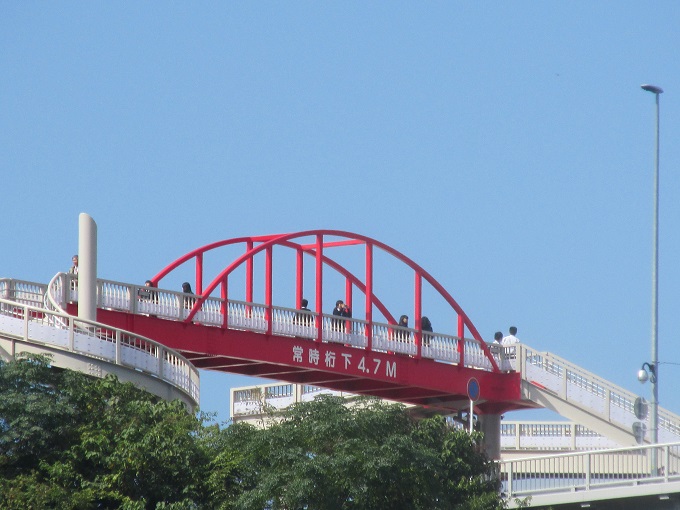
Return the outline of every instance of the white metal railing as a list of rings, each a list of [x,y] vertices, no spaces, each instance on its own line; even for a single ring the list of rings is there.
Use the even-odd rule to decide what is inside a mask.
[[[271,331],[276,334],[312,340],[318,338],[320,320],[322,341],[367,348],[369,332],[373,350],[411,355],[417,354],[416,330],[387,324],[373,323],[370,333],[366,321],[310,312],[303,314],[295,309],[207,297],[193,318],[194,322],[210,326],[220,326],[263,333],[268,331],[271,322]],[[526,382],[622,430],[629,431],[637,420],[633,412],[633,406],[637,396],[551,353],[537,351],[523,344],[504,346],[489,344],[489,350],[500,369],[505,371],[518,370]],[[198,297],[178,292],[104,280],[97,280],[97,306],[101,307],[177,320],[186,319]],[[466,367],[490,371],[492,366],[479,341],[449,335],[423,332],[421,353],[423,357],[459,365],[463,353]],[[62,272],[50,282],[47,293],[57,309],[65,307],[67,302],[77,300],[76,277]],[[46,287],[35,283],[4,279],[0,283],[0,295],[35,303],[42,301],[39,295]],[[659,440],[665,442],[680,440],[680,416],[659,408]]]
[[[363,348],[368,348],[368,322],[360,319],[348,318],[275,306],[268,307],[261,304],[207,297],[191,320],[203,325],[245,330],[263,333],[268,331],[269,323],[274,334],[313,340],[319,336],[318,325],[321,320],[321,341]],[[153,316],[174,320],[185,320],[199,296],[161,289],[97,279],[97,307]],[[485,354],[481,342],[474,339],[461,339],[455,336],[424,332],[421,353],[423,357],[456,364],[460,363],[460,352],[462,348],[465,356],[465,366],[490,371],[493,367]],[[416,330],[388,324],[372,323],[371,336],[373,350],[411,355],[417,355]],[[72,275],[60,272],[49,284],[48,292],[56,307],[65,307],[67,302],[77,300],[77,286]],[[500,367],[506,364],[503,351],[493,355]],[[226,323],[224,317],[225,309],[227,314]]]
[[[504,496],[509,500],[531,496],[624,487],[655,483],[666,483],[670,481],[680,481],[680,442],[672,443],[553,455],[502,461],[497,462]],[[656,459],[657,465],[652,464]]]
[[[631,431],[634,423],[638,421],[634,413],[634,403],[638,396],[595,375],[551,353],[538,351],[523,344],[517,344],[506,348],[515,351],[505,353],[512,367],[520,372],[524,380],[544,391],[587,412],[597,418],[616,426],[622,430]],[[659,442],[669,443],[680,440],[680,416],[660,408],[659,413]]]
[[[297,402],[313,400],[319,394],[354,396],[354,395],[334,390],[327,389],[311,385],[302,385],[290,383],[274,383],[262,385],[232,389],[231,398],[231,417],[237,420],[245,418],[261,417],[271,411],[280,411]]]
[[[157,342],[135,334],[92,321],[88,321],[62,313],[20,303],[12,300],[0,299],[0,330],[4,335],[27,343],[40,344],[112,363],[145,373],[163,380],[182,390],[196,402],[199,402],[199,374],[197,369],[183,356]]]
[[[502,421],[501,426],[501,450],[525,450],[536,451],[547,450],[551,451],[566,450],[570,451],[615,448],[623,446],[614,441],[591,430],[584,426],[573,422],[536,422]]]
[[[44,284],[5,278],[0,278],[0,299],[7,299],[19,303],[37,307],[42,307],[46,292],[47,286]]]

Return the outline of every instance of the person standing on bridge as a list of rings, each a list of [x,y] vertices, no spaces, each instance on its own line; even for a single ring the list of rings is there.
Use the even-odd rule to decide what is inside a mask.
[[[77,277],[78,273],[78,265],[79,259],[77,254],[72,257],[72,265],[69,270],[69,274],[72,275],[71,282],[70,286],[72,291],[78,291],[78,281]]]
[[[298,325],[307,326],[311,326],[313,321],[312,312],[308,308],[308,300],[303,298],[301,301],[301,306],[299,310],[296,314],[294,318],[294,324]]]
[[[517,332],[517,328],[515,326],[511,326],[509,329],[509,333],[507,336],[503,337],[501,343],[502,345],[507,346],[515,344],[520,342],[520,341],[516,336]]]
[[[408,338],[408,332],[403,330],[397,329],[394,333],[394,339],[401,342],[405,342]],[[402,328],[409,328],[408,321],[408,315],[401,315],[399,319],[398,326]]]
[[[350,318],[352,317],[351,311],[349,307],[345,305],[343,300],[338,300],[332,314],[339,317]],[[333,319],[333,329],[336,331],[341,331],[344,329],[343,325],[345,321],[340,319]]]
[[[79,263],[78,255],[74,255],[72,258],[72,266],[69,270],[69,274],[73,275],[77,275],[78,273],[78,261]]]
[[[191,309],[195,303],[196,299],[192,297],[185,296],[183,299],[184,308]],[[187,294],[193,295],[193,292],[189,283],[185,281],[182,285],[182,293]]]
[[[422,338],[423,346],[429,346],[432,335],[433,329],[431,322],[427,316],[423,316],[421,319],[421,324]]]

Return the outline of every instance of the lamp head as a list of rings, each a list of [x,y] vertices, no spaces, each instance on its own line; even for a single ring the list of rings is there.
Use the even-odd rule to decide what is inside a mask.
[[[659,94],[663,93],[663,89],[657,86],[649,84],[644,84],[640,86],[643,90],[651,92],[658,95]]]
[[[649,378],[649,375],[647,371],[643,368],[638,371],[638,379],[641,383],[645,383]]]

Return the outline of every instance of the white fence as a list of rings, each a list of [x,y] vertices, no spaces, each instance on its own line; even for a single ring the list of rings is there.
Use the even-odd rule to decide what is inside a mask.
[[[615,488],[636,487],[647,484],[663,484],[680,481],[680,442],[651,446],[633,447],[526,458],[499,462],[498,466],[502,484],[503,495],[510,499],[540,496]]]
[[[157,342],[125,331],[92,321],[85,321],[79,318],[6,299],[0,299],[0,331],[4,336],[28,343],[43,345],[100,360],[141,372],[160,379],[183,391],[195,402],[199,402],[199,374],[197,369],[183,356]]]
[[[192,321],[201,325],[246,330],[263,333],[268,331],[271,321],[271,332],[278,335],[291,336],[313,340],[318,338],[321,326],[321,341],[367,348],[370,335],[373,351],[399,353],[414,356],[418,350],[416,340],[418,333],[415,329],[374,322],[370,325],[364,320],[310,312],[304,312],[290,308],[274,306],[269,307],[256,303],[207,297],[193,316]],[[200,296],[172,291],[98,279],[97,284],[97,307],[176,320],[186,320]],[[456,364],[460,363],[461,350],[465,357],[465,366],[488,371],[492,371],[492,364],[486,356],[481,342],[474,339],[462,339],[455,336],[427,332],[423,334],[422,357]],[[49,294],[58,308],[65,308],[66,302],[77,301],[77,286],[72,275],[61,273],[50,282]],[[498,365],[506,371],[511,368],[503,350],[499,349],[492,354]]]
[[[553,354],[546,352],[539,352],[523,344],[518,344],[507,348],[514,351],[505,353],[512,367],[521,373],[524,380],[540,390],[580,409],[586,411],[595,418],[611,424],[624,431],[632,431],[633,424],[639,421],[634,414],[634,405],[637,395],[611,383]],[[666,443],[680,441],[680,416],[659,407],[659,442]],[[650,425],[648,416],[646,424],[648,429]]]

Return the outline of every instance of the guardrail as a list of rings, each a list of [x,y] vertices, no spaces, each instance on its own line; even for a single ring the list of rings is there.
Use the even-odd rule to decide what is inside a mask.
[[[566,402],[576,406],[597,418],[612,424],[624,431],[632,431],[633,424],[639,421],[634,414],[634,405],[637,395],[597,376],[551,353],[541,352],[522,344],[517,344],[508,348],[516,351],[506,353],[512,367],[521,373],[524,380],[537,388]],[[665,444],[680,440],[680,416],[660,407],[659,412],[659,440]]]
[[[0,278],[0,299],[7,299],[22,304],[38,307],[42,307],[46,295],[47,285],[33,282],[4,278]]]
[[[185,357],[153,340],[96,322],[84,320],[65,314],[7,299],[0,299],[0,332],[6,337],[33,344],[38,344],[107,362],[141,372],[160,379],[181,390],[198,404],[199,398],[199,372]]]
[[[645,484],[676,482],[680,480],[680,442],[672,443],[553,455],[502,461],[498,462],[498,468],[502,484],[502,492],[507,499],[534,497],[541,495],[555,494],[639,486]],[[655,458],[658,465],[653,465]]]
[[[543,451],[549,451],[553,452],[561,450],[573,451],[580,450],[589,450],[621,447],[622,445],[583,426],[574,422],[540,421],[535,422],[527,421],[502,421],[501,426],[501,449],[505,450],[538,452]]]
[[[329,314],[321,314],[276,306],[269,307],[257,303],[206,297],[192,318],[192,322],[206,326],[224,327],[262,333],[271,332],[275,334],[313,340],[318,337],[317,321],[321,321],[322,341],[368,349],[370,336],[373,351],[399,353],[413,356],[417,354],[418,348],[416,341],[419,333],[414,329],[388,324],[373,322],[369,332],[369,323],[365,320],[350,318],[342,318]],[[174,320],[186,320],[199,296],[161,289],[97,279],[97,307]],[[481,341],[473,339],[462,339],[455,336],[427,332],[423,334],[422,357],[456,364],[460,364],[461,350],[464,354],[466,367],[492,371],[491,361],[486,357]],[[76,278],[71,274],[60,273],[50,282],[48,290],[51,299],[57,308],[64,308],[68,302],[77,301],[77,291]],[[505,370],[511,370],[504,349],[497,349],[492,354],[498,366]]]

